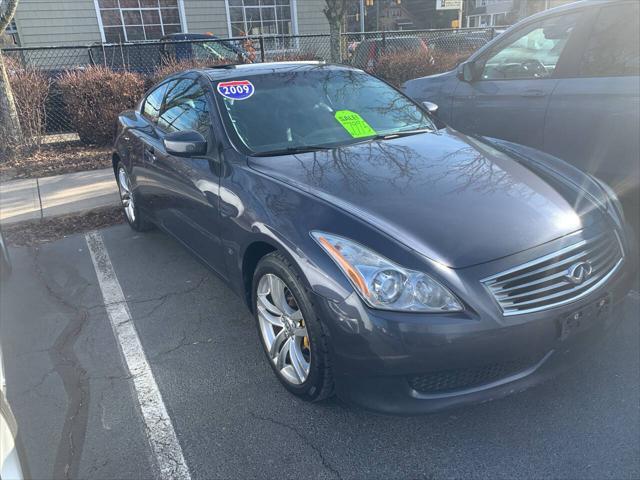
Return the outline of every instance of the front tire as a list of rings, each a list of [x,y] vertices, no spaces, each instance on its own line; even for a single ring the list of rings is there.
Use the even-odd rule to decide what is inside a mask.
[[[130,177],[123,164],[119,163],[117,170],[117,180],[124,216],[127,222],[133,230],[140,232],[147,231],[153,228],[153,224],[148,220],[140,210],[137,202],[138,194],[134,191]]]
[[[319,401],[333,395],[333,379],[329,353],[329,341],[315,312],[310,295],[292,264],[280,252],[273,252],[262,259],[257,266],[253,279],[252,302],[258,330],[268,361],[280,381],[290,392],[307,401]]]

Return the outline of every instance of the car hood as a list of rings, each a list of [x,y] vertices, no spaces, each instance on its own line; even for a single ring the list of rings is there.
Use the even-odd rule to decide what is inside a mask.
[[[401,87],[401,89],[404,93],[412,98],[420,100],[427,100],[435,94],[439,92],[443,85],[456,75],[456,71],[450,71],[406,81]]]
[[[466,136],[452,130],[442,130],[438,132],[380,141],[372,141],[331,150],[275,157],[249,157],[249,167],[318,197],[362,219],[406,246],[433,260],[453,268],[461,268],[497,259],[543,244],[581,229],[597,221],[602,215],[601,205],[574,182],[543,162],[527,160],[482,140]]]

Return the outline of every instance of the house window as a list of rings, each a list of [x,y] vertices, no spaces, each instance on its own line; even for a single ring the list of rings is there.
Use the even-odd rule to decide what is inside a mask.
[[[497,13],[499,14],[488,15],[490,14],[480,15],[473,15],[467,17],[467,27],[475,27],[502,26],[506,25],[506,13]]]
[[[497,13],[499,14],[494,14],[492,20],[492,25],[497,26],[506,26],[507,24],[507,13]]]
[[[183,32],[181,14],[182,0],[94,0],[99,16],[102,33],[103,41],[110,43],[151,40],[156,40],[167,34]]]
[[[19,40],[17,28],[14,20],[7,27],[5,31],[5,33],[9,38],[11,42],[15,45],[19,45]]]
[[[296,33],[295,17],[292,13],[292,4],[296,0],[226,0],[229,14],[229,36],[236,37],[251,35],[292,35]]]
[[[499,2],[505,0],[476,0],[476,8],[486,7],[486,6],[498,3]]]

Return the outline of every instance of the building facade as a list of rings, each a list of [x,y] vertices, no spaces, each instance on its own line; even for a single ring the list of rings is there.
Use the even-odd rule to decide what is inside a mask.
[[[329,26],[323,11],[326,4],[325,0],[59,0],[20,0],[14,23],[2,40],[3,45],[18,44],[22,46],[69,45],[154,40],[171,33],[211,33],[220,37],[252,35],[287,35],[328,34]],[[349,31],[360,31],[362,22],[367,31],[431,28],[447,28],[458,15],[457,11],[436,9],[436,0],[375,0],[367,2],[362,13],[359,6],[366,3],[355,0],[345,22]],[[464,0],[464,26],[473,27],[501,26],[511,24],[526,16],[574,0]],[[363,13],[365,22],[360,21]]]
[[[329,28],[323,9],[325,0],[64,0],[60,1],[40,0],[20,0],[15,19],[15,34],[21,46],[62,45],[80,45],[98,42],[113,42],[154,40],[171,33],[210,33],[222,37],[253,35],[290,35],[328,33]]]
[[[464,26],[471,27],[505,26],[513,24],[526,17],[547,9],[576,1],[577,0],[466,0],[464,11],[465,19]]]

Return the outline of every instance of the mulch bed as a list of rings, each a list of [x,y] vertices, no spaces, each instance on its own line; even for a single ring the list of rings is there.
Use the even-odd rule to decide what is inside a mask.
[[[104,228],[124,222],[122,207],[106,207],[85,212],[81,214],[76,214],[35,221],[25,222],[3,226],[2,232],[6,242],[12,246],[30,246],[55,241],[71,235]]]
[[[111,166],[111,147],[87,146],[74,142],[70,143],[45,145],[38,151],[19,159],[0,163],[0,181],[5,181],[16,179],[41,177],[57,175],[67,173],[107,168]]]

